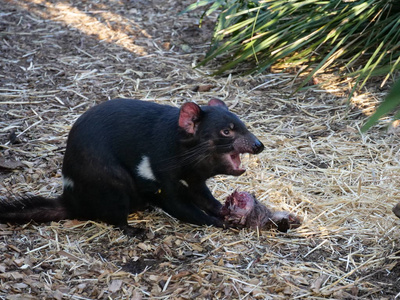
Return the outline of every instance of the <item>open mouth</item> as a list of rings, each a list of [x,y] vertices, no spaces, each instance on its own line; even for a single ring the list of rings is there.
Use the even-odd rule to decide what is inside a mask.
[[[236,153],[232,153],[228,154],[230,155],[231,162],[232,160],[232,165],[234,169],[239,169],[241,164],[241,162],[240,153],[238,153],[234,152]]]
[[[225,154],[226,160],[229,163],[230,167],[229,174],[238,176],[245,172],[245,168],[241,168],[241,162],[240,153],[235,151],[233,152],[232,152]]]

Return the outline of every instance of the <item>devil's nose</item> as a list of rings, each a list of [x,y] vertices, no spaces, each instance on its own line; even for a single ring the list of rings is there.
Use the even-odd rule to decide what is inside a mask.
[[[254,144],[252,148],[254,154],[257,154],[263,151],[264,150],[264,146],[262,142],[258,140],[254,143]]]

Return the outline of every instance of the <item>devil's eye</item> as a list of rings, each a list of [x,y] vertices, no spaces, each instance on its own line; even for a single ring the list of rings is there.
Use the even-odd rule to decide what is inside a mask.
[[[224,129],[221,131],[222,135],[227,136],[229,136],[231,132],[230,129]]]

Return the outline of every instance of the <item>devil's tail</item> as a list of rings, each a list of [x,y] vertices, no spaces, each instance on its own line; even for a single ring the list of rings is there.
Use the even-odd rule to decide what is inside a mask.
[[[30,196],[11,200],[0,198],[0,223],[15,223],[20,224],[27,223],[33,220],[39,223],[45,222],[56,221],[69,218],[69,215],[62,202],[62,195],[54,199],[50,199],[39,196],[28,197]]]

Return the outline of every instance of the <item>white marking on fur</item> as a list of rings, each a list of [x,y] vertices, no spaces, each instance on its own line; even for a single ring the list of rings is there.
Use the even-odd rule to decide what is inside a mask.
[[[74,183],[73,180],[67,177],[64,177],[64,174],[62,177],[63,187],[63,189],[72,189],[74,187]]]
[[[180,180],[179,182],[183,185],[187,187],[189,187],[189,184],[184,180]]]
[[[143,156],[142,159],[137,168],[138,174],[140,176],[146,179],[156,181],[155,175],[154,174],[151,168],[149,157],[145,156]]]

